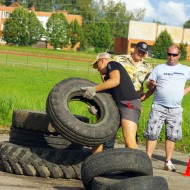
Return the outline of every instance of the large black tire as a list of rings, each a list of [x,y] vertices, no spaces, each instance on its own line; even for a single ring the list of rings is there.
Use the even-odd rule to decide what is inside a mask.
[[[118,173],[124,175],[128,175],[129,173],[132,175],[136,176],[140,176],[153,175],[153,172],[152,163],[150,159],[147,155],[147,154],[142,151],[134,149],[123,148],[119,148],[117,149],[112,149],[101,152],[90,156],[83,162],[81,170],[82,182],[86,189],[91,189],[92,182],[94,178],[95,177],[111,173]]]
[[[12,126],[19,128],[36,131],[42,132],[46,132],[48,131],[48,127],[50,123],[48,118],[46,112],[41,111],[27,110],[14,110],[12,116]]]
[[[75,143],[72,143],[66,139],[65,139],[60,135],[56,132],[44,132],[46,133],[34,131],[19,128],[15,127],[11,127],[9,141],[11,143],[19,145],[36,147],[47,148],[66,149],[76,149],[78,150],[83,149],[83,146]]]
[[[126,179],[130,177],[136,177],[134,176],[128,176],[118,175],[114,174],[116,175],[104,175],[96,177],[94,179],[92,183],[92,189],[90,190],[107,190],[108,187],[112,185],[121,181],[122,180]]]
[[[50,131],[53,132],[56,130],[51,126],[49,119],[49,118],[46,113],[46,112],[41,111],[27,110],[14,110],[12,116],[12,126],[15,127],[28,130],[40,132],[44,132],[45,133]],[[83,116],[77,115],[75,115],[76,118],[81,121],[87,123],[89,123],[89,118]]]
[[[0,160],[3,165],[2,169],[7,172],[22,175],[26,175],[44,177],[60,178],[73,179],[81,179],[81,167],[82,163],[87,157],[91,155],[91,151],[89,149],[77,150],[62,150],[56,149],[40,148],[34,147],[28,148],[5,142],[0,143]]]
[[[169,190],[167,182],[165,178],[158,176],[141,176],[139,177],[135,177],[126,179],[114,184],[110,186],[108,186],[107,190]]]
[[[69,78],[58,83],[51,91],[47,99],[46,106],[46,111],[50,118],[52,126],[65,138],[71,141],[87,146],[94,146],[102,144],[112,137],[116,132],[119,125],[120,118],[119,117],[119,112],[117,107],[115,103],[110,94],[102,92],[97,94],[92,100],[87,99],[83,97],[84,91],[81,90],[81,87],[88,86],[92,86],[97,85],[89,80],[78,78]],[[73,115],[70,111],[68,107],[68,103],[74,100],[78,100],[84,102],[89,105],[94,105],[98,109],[97,122],[92,124],[82,122],[75,117]]]

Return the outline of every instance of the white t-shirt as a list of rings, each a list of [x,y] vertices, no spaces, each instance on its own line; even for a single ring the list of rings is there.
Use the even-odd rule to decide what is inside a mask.
[[[185,84],[187,80],[190,80],[190,67],[184,65],[178,64],[174,66],[168,65],[167,63],[165,64],[161,64],[156,66],[152,71],[148,79],[148,80],[151,79],[155,80],[157,84],[156,89],[154,93],[154,103],[171,108],[180,107],[181,107],[181,103],[184,93]]]

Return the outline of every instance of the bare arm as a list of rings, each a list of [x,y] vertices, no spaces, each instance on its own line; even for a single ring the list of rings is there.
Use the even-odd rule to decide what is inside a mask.
[[[96,92],[105,90],[113,88],[119,85],[120,83],[120,74],[118,70],[113,70],[115,71],[110,72],[109,76],[110,78],[106,81],[103,83],[96,86]]]
[[[142,102],[144,101],[151,96],[154,92],[156,88],[155,86],[154,88],[150,89],[145,93],[144,93],[142,97],[140,98]]]
[[[190,86],[189,86],[185,88],[184,91],[184,95],[185,95],[190,92]]]

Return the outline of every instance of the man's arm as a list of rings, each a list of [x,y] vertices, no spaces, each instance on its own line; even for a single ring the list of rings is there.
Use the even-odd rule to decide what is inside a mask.
[[[145,93],[144,92],[143,96],[140,97],[142,98],[140,98],[142,102],[144,101],[151,96],[154,92],[156,88],[155,86],[154,88],[150,89]]]
[[[118,70],[114,70],[109,73],[109,79],[101,84],[94,86],[85,87],[81,87],[81,90],[85,90],[85,92],[83,96],[85,98],[90,99],[94,99],[92,98],[96,95],[96,91],[97,92],[113,88],[119,85],[120,83],[120,72]]]
[[[103,83],[102,84],[98,84],[96,87],[96,92],[105,90],[113,88],[119,85],[120,83],[120,74],[118,70],[114,70],[110,72],[109,75],[109,79]]]
[[[190,86],[189,86],[185,88],[184,91],[184,95],[185,95],[190,92]]]

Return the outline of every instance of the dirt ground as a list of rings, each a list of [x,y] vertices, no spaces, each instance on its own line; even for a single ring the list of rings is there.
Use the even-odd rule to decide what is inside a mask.
[[[28,190],[26,189],[35,190],[41,189],[52,190],[84,190],[83,183],[79,180],[73,180],[59,179],[47,178],[35,177],[20,175],[11,174],[4,172],[0,172],[0,190]],[[177,172],[171,172],[165,171],[162,169],[164,164],[165,152],[165,151],[160,149],[156,149],[152,160],[153,166],[153,171],[155,176],[161,176],[165,178],[167,180],[169,187],[170,190],[189,190],[190,188],[190,177],[185,177],[181,174],[186,172],[187,166],[189,159],[190,155],[178,152],[174,152],[173,156],[173,160],[172,160],[175,165],[177,169]],[[9,136],[6,134],[0,134],[0,142],[7,141]],[[124,145],[122,144],[116,144],[115,147],[118,148],[124,147]],[[141,151],[145,151],[145,147],[144,146],[140,146]]]

